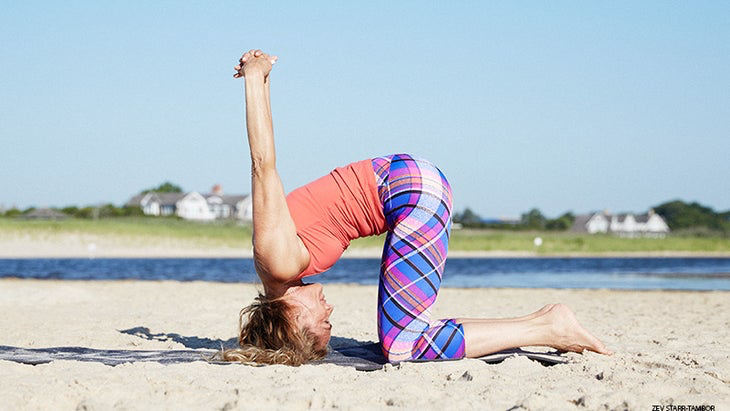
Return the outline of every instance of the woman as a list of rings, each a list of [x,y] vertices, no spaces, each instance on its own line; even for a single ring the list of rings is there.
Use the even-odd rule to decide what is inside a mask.
[[[222,356],[229,361],[298,365],[324,356],[331,333],[330,317],[333,308],[325,299],[320,284],[304,284],[302,278],[320,273],[332,267],[353,238],[387,233],[381,265],[378,304],[378,332],[384,355],[391,362],[418,359],[478,357],[501,350],[523,346],[545,345],[562,350],[581,352],[586,349],[604,354],[611,354],[601,342],[580,326],[572,312],[562,304],[551,304],[525,317],[502,319],[482,319],[460,318],[431,321],[430,308],[437,296],[446,257],[451,219],[451,190],[443,174],[429,162],[404,154],[369,159],[338,168],[328,175],[295,190],[286,197],[276,166],[269,90],[271,69],[277,58],[254,49],[242,54],[234,78],[245,77],[246,119],[252,166],[252,188],[255,267],[265,292],[241,312],[240,348],[224,351]]]

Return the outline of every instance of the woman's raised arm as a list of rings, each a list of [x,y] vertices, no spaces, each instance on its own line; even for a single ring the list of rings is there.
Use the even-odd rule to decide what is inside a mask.
[[[234,78],[245,77],[246,117],[247,131],[251,157],[253,222],[254,238],[254,258],[257,272],[264,285],[267,295],[282,293],[287,287],[287,283],[294,281],[309,263],[309,253],[297,235],[295,225],[288,208],[285,193],[277,170],[272,119],[269,96],[269,73],[276,58],[257,50],[251,50],[243,55]]]

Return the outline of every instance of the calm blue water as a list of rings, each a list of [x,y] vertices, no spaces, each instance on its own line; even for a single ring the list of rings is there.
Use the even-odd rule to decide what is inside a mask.
[[[650,289],[730,290],[730,258],[487,258],[449,258],[447,262],[443,286],[448,287],[527,287],[572,288]],[[153,280],[244,282],[257,282],[252,259],[204,259],[0,259],[0,277],[83,280],[130,279]],[[341,259],[330,271],[311,279],[325,283],[353,283],[370,285],[377,284],[380,259]]]

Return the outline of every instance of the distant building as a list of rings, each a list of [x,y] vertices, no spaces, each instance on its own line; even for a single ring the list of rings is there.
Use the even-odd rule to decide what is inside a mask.
[[[211,210],[205,197],[197,192],[188,192],[176,204],[176,214],[180,217],[187,220],[195,220],[208,221],[213,220],[217,217]]]
[[[250,195],[225,195],[220,185],[216,184],[212,189],[210,194],[205,195],[206,200],[210,210],[214,215],[216,219],[223,219],[234,218],[243,221],[252,221],[252,200]]]
[[[61,212],[47,208],[38,208],[22,216],[23,218],[28,219],[56,220],[60,220],[68,218],[68,216]]]
[[[250,196],[244,195],[224,195],[220,186],[216,184],[210,194],[203,195],[197,192],[179,193],[163,193],[151,192],[134,196],[126,204],[127,206],[140,207],[145,215],[164,216],[176,215],[187,220],[209,221],[217,219],[235,219],[243,221],[252,221],[252,204]]]
[[[603,233],[610,233],[622,236],[632,237],[641,236],[664,237],[670,230],[664,219],[652,210],[645,214],[637,215],[630,213],[613,215],[607,211],[598,212],[591,214],[580,215],[576,216],[571,232],[586,232],[590,234]]]

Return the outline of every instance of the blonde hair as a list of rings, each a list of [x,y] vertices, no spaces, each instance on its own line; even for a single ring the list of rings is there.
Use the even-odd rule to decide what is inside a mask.
[[[238,362],[249,364],[281,364],[298,366],[307,362],[323,358],[327,353],[327,348],[316,348],[316,336],[308,330],[298,328],[292,312],[292,307],[283,298],[269,299],[260,292],[254,302],[241,310],[239,318],[239,327],[240,331],[238,341],[240,347],[221,351],[216,357],[225,361]]]

